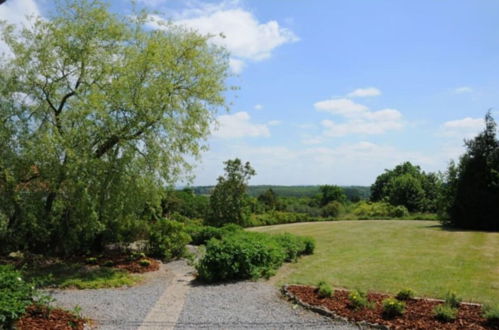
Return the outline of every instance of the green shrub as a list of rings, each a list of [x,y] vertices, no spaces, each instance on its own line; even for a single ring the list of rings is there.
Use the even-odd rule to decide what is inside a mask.
[[[386,317],[391,318],[402,315],[405,311],[405,303],[396,299],[392,298],[388,298],[384,300],[383,300],[382,304],[383,308],[383,315]]]
[[[368,307],[372,306],[371,305],[367,297],[367,294],[361,291],[357,290],[354,290],[349,293],[348,299],[349,298],[349,306],[355,309],[360,309]]]
[[[106,261],[102,264],[104,267],[112,267],[114,266],[114,262],[110,260]]]
[[[271,212],[260,214],[252,214],[248,222],[248,227],[284,224],[302,222],[310,222],[330,220],[334,220],[334,218],[328,218],[313,216],[305,213],[293,212],[271,211]]]
[[[493,323],[498,323],[499,325],[499,304],[494,304],[496,305],[486,305],[483,309],[483,317],[487,319],[487,321]]]
[[[178,222],[165,219],[160,219],[151,226],[149,235],[148,254],[152,256],[168,260],[182,256],[185,252],[185,247],[191,240],[191,238],[185,229],[185,225]]]
[[[462,302],[462,300],[460,297],[459,298],[455,292],[450,291],[448,292],[447,292],[444,298],[445,300],[445,304],[453,308],[457,308],[459,307],[461,302]]]
[[[97,264],[97,258],[93,257],[89,257],[85,259],[85,262],[88,264]]]
[[[146,259],[141,259],[143,260],[139,260],[139,265],[141,265],[143,267],[148,267],[152,264],[151,263],[150,261]]]
[[[268,277],[274,274],[275,270],[282,265],[286,255],[284,249],[268,234],[242,232],[227,236],[220,239],[211,239],[206,246],[206,252],[204,256],[200,261],[196,268],[200,279],[207,282],[216,282],[229,280],[257,278],[262,277]]]
[[[221,227],[190,225],[186,227],[186,230],[192,239],[191,243],[195,245],[199,245],[206,244],[206,242],[213,238],[221,239],[223,236],[237,232],[242,231],[242,227],[235,224],[228,224]]]
[[[326,282],[324,281],[320,281],[318,284],[317,292],[320,298],[327,298],[332,296],[333,294],[333,290],[330,285]]]
[[[397,206],[392,205],[386,202],[373,202],[361,201],[354,205],[353,213],[361,219],[378,218],[401,218],[409,215],[407,208],[401,205]]]
[[[439,320],[443,322],[449,322],[455,320],[457,316],[458,311],[457,308],[455,308],[449,305],[444,303],[436,306],[433,311],[434,312],[434,316]]]
[[[35,292],[32,284],[25,282],[22,278],[20,272],[15,270],[11,267],[2,265],[0,268],[0,330],[4,325],[6,329],[10,328],[11,323],[20,317],[25,311],[26,307],[32,303]]]
[[[330,202],[322,208],[322,216],[326,217],[330,217],[335,218],[339,215],[342,208],[342,204],[338,201],[332,201]]]
[[[312,254],[315,247],[315,243],[312,238],[296,236],[291,234],[285,233],[286,234],[274,235],[272,236],[280,246],[284,249],[286,257],[284,261],[289,262],[296,261],[299,256],[306,254]]]
[[[409,300],[414,298],[415,294],[413,290],[409,289],[403,289],[398,292],[396,296],[396,299],[403,301],[404,300]]]
[[[311,255],[314,253],[316,244],[314,239],[310,237],[303,237],[304,242],[305,244],[304,255]]]

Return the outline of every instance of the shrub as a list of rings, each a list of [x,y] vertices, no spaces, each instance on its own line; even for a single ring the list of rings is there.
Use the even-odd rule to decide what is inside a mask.
[[[97,258],[93,257],[89,257],[85,259],[85,262],[88,264],[97,264]]]
[[[340,202],[336,201],[331,201],[322,208],[322,216],[327,217],[331,217],[336,218],[340,213],[342,206],[342,205]]]
[[[458,297],[456,293],[451,291],[450,291],[448,292],[447,292],[444,299],[445,299],[445,304],[453,308],[457,308],[459,307],[462,300],[460,297]]]
[[[383,300],[382,304],[383,308],[383,315],[390,318],[402,315],[405,311],[405,303],[396,299],[390,298]]]
[[[398,292],[396,296],[396,299],[403,301],[404,300],[409,300],[414,298],[415,294],[413,290],[409,289],[403,289]]]
[[[275,235],[272,236],[280,246],[284,249],[286,262],[296,261],[299,256],[306,254],[312,254],[315,247],[315,243],[312,238],[296,236],[286,233],[285,234]]]
[[[241,232],[218,239],[212,239],[207,243],[205,256],[200,261],[197,267],[198,274],[200,279],[207,282],[215,282],[229,280],[257,278],[271,276],[277,268],[281,266],[286,256],[283,248],[268,234]]]
[[[358,290],[354,290],[349,293],[349,306],[355,309],[361,309],[366,307],[370,307],[371,304],[370,304],[366,293],[363,292]]]
[[[112,267],[114,266],[114,262],[110,260],[106,261],[103,263],[104,268],[105,267]]]
[[[227,224],[222,227],[204,226],[191,225],[186,227],[186,231],[188,232],[192,239],[192,244],[196,245],[200,245],[204,244],[212,238],[221,239],[223,236],[240,231],[242,231],[242,227],[235,224]]]
[[[483,317],[487,319],[488,322],[495,323],[499,323],[499,304],[495,304],[497,305],[486,305],[484,308],[484,310]]]
[[[149,235],[148,254],[166,260],[170,260],[182,256],[185,252],[185,246],[190,242],[191,238],[185,230],[185,225],[178,222],[165,219],[160,219],[151,226]]]
[[[147,267],[151,265],[151,262],[150,261],[146,259],[141,259],[143,260],[139,260],[139,262],[138,262],[140,266],[145,267]]]
[[[444,303],[436,306],[433,311],[434,312],[434,316],[439,320],[443,322],[448,322],[452,321],[456,319],[458,310],[455,308]]]
[[[25,311],[26,307],[32,303],[35,292],[32,284],[26,282],[21,278],[21,273],[8,266],[0,266],[0,330],[4,324],[6,329],[10,328],[11,323],[20,317]]]
[[[248,226],[252,227],[255,226],[262,226],[271,225],[292,223],[303,222],[313,222],[318,221],[333,220],[333,218],[326,218],[314,216],[305,213],[293,212],[271,211],[271,212],[260,214],[252,214],[248,222]]]
[[[333,294],[333,290],[329,284],[324,281],[320,281],[318,284],[317,292],[320,298],[327,298],[332,296]]]

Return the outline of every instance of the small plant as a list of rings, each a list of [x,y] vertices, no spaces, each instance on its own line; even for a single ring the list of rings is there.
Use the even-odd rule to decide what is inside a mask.
[[[457,308],[455,308],[445,303],[436,306],[433,311],[436,318],[441,321],[444,322],[450,322],[455,320],[457,316],[458,311]]]
[[[358,290],[354,290],[349,293],[349,303],[352,308],[356,309],[360,309],[368,307],[372,307],[367,297],[366,293],[363,292]]]
[[[2,329],[4,324],[6,329],[9,329],[12,322],[18,318],[24,313],[27,306],[33,303],[33,296],[36,292],[34,289],[32,284],[24,281],[21,276],[20,272],[15,270],[9,266],[0,266],[0,329]]]
[[[461,302],[462,302],[462,300],[460,297],[459,298],[455,292],[449,291],[445,296],[445,304],[453,308],[457,308],[459,307]]]
[[[414,298],[415,294],[413,290],[409,289],[403,289],[398,292],[396,296],[396,299],[403,301],[409,300]]]
[[[81,306],[77,305],[73,308],[72,313],[75,315],[79,318],[82,318],[82,310]]]
[[[486,305],[484,308],[484,310],[483,317],[487,319],[487,321],[491,323],[495,323],[499,324],[499,304],[495,304],[497,305]]]
[[[138,263],[139,263],[139,265],[143,267],[147,267],[151,265],[151,262],[149,260],[145,259],[141,259]]]
[[[105,267],[112,267],[114,266],[114,262],[110,260],[108,260],[104,262],[103,265]]]
[[[329,284],[324,281],[320,281],[318,284],[318,287],[317,292],[320,298],[327,298],[332,296],[333,294],[333,290]]]
[[[93,264],[93,265],[97,264],[97,258],[93,257],[89,257],[85,259],[85,262],[88,264]]]
[[[405,303],[396,299],[392,298],[388,298],[388,299],[383,300],[382,304],[383,308],[383,315],[386,317],[391,318],[402,315],[405,311]]]

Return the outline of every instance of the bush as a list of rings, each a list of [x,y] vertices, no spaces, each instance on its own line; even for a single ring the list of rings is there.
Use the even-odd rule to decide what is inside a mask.
[[[151,265],[151,262],[150,261],[146,259],[141,259],[143,260],[139,260],[139,262],[138,262],[140,266],[145,267],[147,267]]]
[[[275,270],[281,266],[286,256],[284,249],[271,236],[266,234],[241,232],[218,239],[212,239],[207,243],[205,256],[200,261],[197,267],[196,266],[200,279],[207,282],[215,282],[228,280],[247,279],[255,279],[261,277],[268,277],[274,274]]]
[[[317,292],[320,298],[327,298],[332,296],[333,294],[333,290],[329,284],[324,281],[320,281],[318,285]]]
[[[235,224],[228,224],[221,227],[203,226],[191,225],[187,226],[186,230],[192,239],[192,244],[196,245],[200,245],[204,244],[211,239],[214,238],[220,239],[226,235],[237,232],[242,230],[242,227]]]
[[[372,306],[371,305],[367,297],[367,294],[361,291],[357,290],[354,290],[349,293],[349,306],[355,309],[360,309],[368,307]]]
[[[21,273],[8,266],[0,266],[0,330],[4,326],[8,329],[13,321],[14,321],[23,315],[27,306],[33,302],[33,295],[36,293],[31,283],[26,283],[21,277]]]
[[[383,315],[386,317],[390,318],[402,315],[405,311],[405,303],[396,299],[390,298],[383,300],[382,304],[383,308]]]
[[[291,212],[271,211],[271,212],[260,214],[252,214],[248,222],[248,227],[282,224],[302,222],[314,222],[318,221],[335,220],[332,218],[326,218],[314,216],[304,213]]]
[[[415,294],[413,290],[409,289],[403,289],[398,292],[396,296],[396,299],[403,301],[404,300],[409,300],[414,298]]]
[[[497,305],[486,305],[484,308],[484,310],[483,317],[487,319],[488,322],[495,323],[499,323],[499,304],[495,304]]]
[[[353,210],[353,213],[362,219],[374,218],[378,218],[382,217],[387,218],[399,218],[404,217],[409,215],[407,208],[401,205],[397,206],[392,205],[386,202],[373,202],[361,201],[356,204]]]
[[[97,258],[93,257],[89,257],[85,259],[85,262],[88,264],[97,264]]]
[[[461,302],[462,302],[462,300],[460,297],[459,298],[455,292],[450,291],[448,292],[447,292],[444,299],[445,299],[445,304],[453,308],[457,308],[459,307]]]
[[[336,201],[331,201],[333,202],[330,202],[322,208],[322,216],[326,217],[330,217],[334,218],[338,217],[342,208],[342,204],[340,202]]]
[[[441,321],[444,322],[448,322],[452,321],[456,319],[458,310],[447,304],[442,304],[436,306],[433,311],[436,318]]]
[[[272,236],[280,246],[284,249],[286,262],[296,261],[299,256],[306,254],[312,254],[315,247],[315,242],[312,238],[296,236],[286,233],[285,234],[275,235]]]
[[[168,260],[182,256],[185,252],[185,246],[191,241],[191,237],[186,233],[184,224],[166,219],[160,219],[151,226],[149,235],[148,254],[152,256]]]

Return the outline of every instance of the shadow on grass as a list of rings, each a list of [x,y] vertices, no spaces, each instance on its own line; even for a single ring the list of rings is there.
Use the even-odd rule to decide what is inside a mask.
[[[442,224],[437,224],[433,225],[424,225],[419,227],[429,229],[444,231],[453,232],[464,232],[483,233],[499,233],[499,231],[494,231],[478,230],[463,228],[454,227]]]
[[[50,265],[42,266],[34,268],[27,268],[22,271],[27,280],[35,282],[39,287],[60,288],[93,289],[127,286],[131,286],[137,282],[137,278],[129,274],[125,271],[106,267],[92,266],[88,266],[76,263],[58,263]]]

